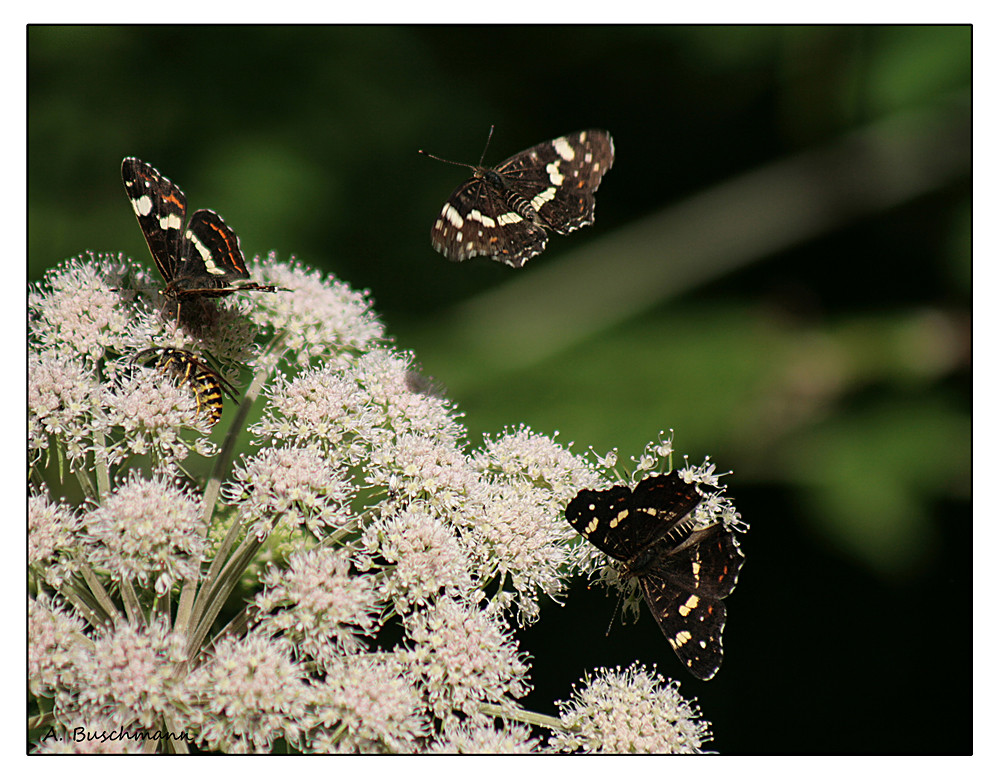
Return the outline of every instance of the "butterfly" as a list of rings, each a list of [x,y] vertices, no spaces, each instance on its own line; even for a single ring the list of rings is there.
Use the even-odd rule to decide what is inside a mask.
[[[195,395],[198,413],[206,410],[212,427],[221,419],[223,404],[223,390],[235,400],[237,393],[234,387],[217,372],[191,352],[175,348],[152,347],[139,352],[131,360],[136,363],[145,363],[155,357],[155,367],[170,374],[178,383],[187,383]]]
[[[150,165],[134,157],[126,157],[122,163],[122,178],[125,189],[158,270],[166,283],[163,293],[167,298],[178,302],[178,317],[181,300],[199,297],[217,298],[241,291],[273,292],[284,289],[251,281],[237,236],[216,212],[206,209],[195,210],[185,228],[186,210],[186,196],[180,189]]]
[[[717,673],[723,658],[722,637],[727,612],[722,600],[733,592],[744,557],[732,533],[721,523],[696,530],[689,516],[704,499],[697,484],[689,484],[675,473],[646,477],[633,489],[619,485],[603,491],[581,490],[565,509],[568,522],[594,546],[623,565],[623,576],[637,579],[649,609],[678,658],[697,679],[709,680]]]
[[[431,229],[431,246],[451,261],[463,261],[475,256],[486,256],[516,268],[545,249],[549,229],[561,235],[594,223],[595,192],[614,161],[614,146],[611,136],[604,130],[584,130],[544,142],[512,156],[494,168],[482,167],[482,156],[478,165],[455,163],[472,169],[473,174],[450,195]],[[418,150],[421,154],[450,163],[426,152]]]

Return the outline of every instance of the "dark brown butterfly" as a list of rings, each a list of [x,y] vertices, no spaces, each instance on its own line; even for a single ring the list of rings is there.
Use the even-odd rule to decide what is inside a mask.
[[[675,473],[646,477],[633,490],[621,485],[604,491],[583,490],[567,505],[566,518],[579,533],[608,556],[623,563],[623,577],[637,579],[649,609],[676,654],[692,674],[703,681],[713,678],[723,658],[722,640],[726,611],[723,599],[733,592],[744,557],[732,533],[722,523],[694,530],[689,515],[703,500],[697,484],[688,484]]]
[[[150,165],[136,158],[128,157],[122,161],[122,178],[125,189],[156,265],[166,284],[163,293],[169,299],[178,301],[178,315],[181,300],[199,297],[217,298],[241,291],[273,292],[282,289],[272,285],[262,285],[251,280],[237,236],[215,211],[204,209],[194,211],[186,225],[186,196],[180,189]]]
[[[431,229],[431,245],[449,260],[462,261],[475,256],[487,256],[516,268],[545,249],[548,230],[564,235],[594,222],[595,192],[614,161],[614,146],[610,134],[602,130],[587,130],[570,134],[536,145],[509,158],[493,169],[479,165],[460,164],[472,169],[473,175],[456,189],[448,199]],[[423,151],[424,155],[443,160]]]

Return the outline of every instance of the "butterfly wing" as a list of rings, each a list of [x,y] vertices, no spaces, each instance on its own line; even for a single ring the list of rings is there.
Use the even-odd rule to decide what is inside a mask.
[[[434,249],[453,262],[463,261],[476,256],[485,256],[518,268],[545,248],[547,238],[545,230],[511,210],[503,198],[503,193],[484,178],[477,176],[466,181],[452,193],[431,229],[431,242]]]
[[[711,679],[719,669],[723,658],[722,637],[726,615],[725,604],[720,600],[700,597],[652,573],[639,580],[649,609],[674,652],[693,675],[702,680]]]
[[[128,157],[122,161],[122,180],[145,239],[158,270],[168,284],[176,277],[183,253],[183,243],[182,239],[186,213],[186,197],[180,189],[150,165],[136,158]]]
[[[614,145],[609,133],[599,130],[586,130],[560,137],[532,147],[504,161],[496,169],[510,188],[524,196],[538,212],[541,219],[546,225],[559,234],[566,234],[594,222],[595,200],[594,195],[604,175],[614,163]]]
[[[682,530],[679,524],[703,499],[696,484],[688,484],[675,473],[647,477],[633,491],[624,486],[616,486],[604,491],[582,490],[567,506],[566,513],[569,523],[592,543],[613,558],[625,561],[637,558],[648,560],[652,554],[651,545],[661,538],[670,537],[670,533]]]
[[[580,491],[567,506],[566,513],[567,521],[588,541],[606,554],[615,559],[624,561],[629,558],[634,551],[633,537],[628,519],[631,512],[631,491],[625,486],[615,486],[608,490],[598,491],[586,489]]]
[[[238,237],[216,212],[202,208],[194,213],[185,232],[181,260],[177,268],[175,277],[168,287],[173,295],[194,295],[217,289],[225,289],[230,292],[249,278]]]
[[[695,676],[701,679],[713,677],[722,662],[722,636],[726,614],[722,599],[733,592],[745,558],[735,540],[735,536],[720,523],[707,529],[696,531],[679,547],[669,550],[673,542],[665,538],[652,547],[639,580],[649,609],[676,654]]]
[[[640,526],[642,534],[638,535],[637,550],[644,549],[663,537],[680,543],[683,535],[690,530],[690,525],[684,522],[692,511],[699,505],[703,498],[696,483],[687,483],[675,472],[650,476],[639,482],[632,494],[632,507],[636,514],[641,514],[653,518]]]
[[[721,599],[731,594],[736,586],[740,569],[746,559],[736,542],[734,535],[721,524],[717,524],[707,529],[695,532],[692,537],[700,536],[700,540],[692,545],[686,543],[678,555],[665,551],[654,551],[644,573],[655,576],[701,597]],[[653,548],[659,549],[666,544],[660,543]]]

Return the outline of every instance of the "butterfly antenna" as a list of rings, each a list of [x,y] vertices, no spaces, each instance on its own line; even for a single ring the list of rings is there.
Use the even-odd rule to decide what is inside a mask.
[[[473,168],[467,163],[460,163],[456,160],[446,160],[442,157],[439,157],[421,149],[418,149],[417,152],[435,160],[439,160],[443,163],[450,163],[454,166],[462,166],[465,168]]]
[[[484,158],[493,134],[494,129],[495,125],[491,125],[486,144],[482,153],[480,159],[478,166],[481,167]]]
[[[442,158],[432,154],[422,149],[417,149],[418,153],[439,161],[442,162],[472,169],[478,168],[476,166],[472,166],[471,164],[463,163]],[[490,142],[493,132],[494,126],[491,126],[486,145],[481,156],[478,167],[481,167],[483,159]]]
[[[418,149],[418,153],[439,161],[459,166],[470,168],[475,168],[469,164],[462,163],[445,159],[432,154],[421,149]]]

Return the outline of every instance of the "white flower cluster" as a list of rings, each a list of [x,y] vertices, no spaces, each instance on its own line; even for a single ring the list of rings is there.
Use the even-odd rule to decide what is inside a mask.
[[[698,751],[709,730],[671,684],[635,671],[590,679],[559,719],[522,710],[516,702],[529,692],[530,657],[520,648],[514,628],[540,620],[544,596],[558,600],[585,559],[562,511],[579,489],[607,483],[594,462],[523,426],[503,432],[470,452],[456,408],[420,377],[412,356],[390,347],[365,295],[296,263],[260,262],[253,274],[288,291],[255,296],[252,306],[236,297],[184,305],[199,316],[192,321],[141,290],[151,282],[134,264],[119,257],[91,256],[58,267],[30,292],[29,379],[29,457],[33,490],[29,505],[29,687],[38,709],[37,752],[219,751],[398,752],[668,751]],[[232,384],[245,389],[216,433],[199,409],[199,389],[153,367],[133,366],[128,358],[152,343],[211,357]],[[259,392],[265,404],[247,430],[243,423]],[[71,739],[81,724],[89,731],[80,742]],[[720,495],[716,515],[729,509]],[[225,431],[222,445],[208,438]]]

